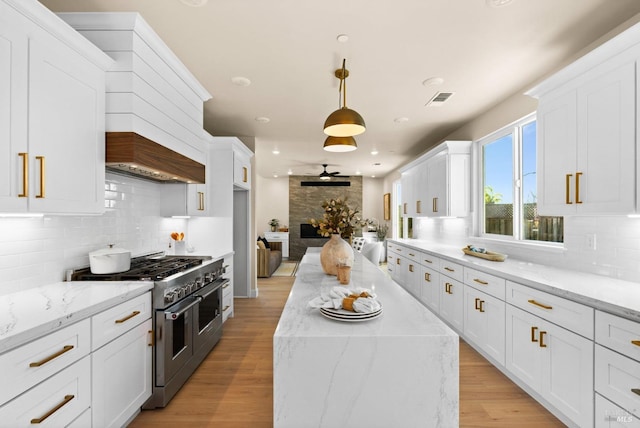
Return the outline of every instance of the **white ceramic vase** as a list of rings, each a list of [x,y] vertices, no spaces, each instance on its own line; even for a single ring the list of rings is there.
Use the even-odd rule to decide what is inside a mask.
[[[339,234],[332,234],[330,239],[322,248],[320,255],[321,264],[324,272],[330,275],[337,275],[337,267],[338,261],[346,260],[348,264],[353,265],[354,257],[354,253],[352,247],[345,240],[341,238]]]

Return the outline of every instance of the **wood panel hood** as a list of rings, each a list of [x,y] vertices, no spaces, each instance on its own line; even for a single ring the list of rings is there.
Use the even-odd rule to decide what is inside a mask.
[[[205,166],[191,159],[142,136],[134,132],[106,132],[106,168],[160,182],[205,183]]]

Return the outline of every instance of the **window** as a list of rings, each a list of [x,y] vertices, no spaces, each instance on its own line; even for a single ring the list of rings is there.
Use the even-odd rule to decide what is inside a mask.
[[[529,116],[514,124],[502,129],[479,141],[481,195],[480,199],[482,208],[479,212],[482,217],[480,222],[482,235],[507,239],[532,241],[563,242],[563,218],[538,216],[537,212],[536,159],[536,124],[534,116]]]

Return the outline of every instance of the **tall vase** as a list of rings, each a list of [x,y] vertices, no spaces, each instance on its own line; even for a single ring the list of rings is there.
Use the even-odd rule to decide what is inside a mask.
[[[322,248],[320,255],[321,264],[324,272],[330,275],[337,275],[337,265],[339,260],[346,259],[351,264],[353,264],[354,256],[352,247],[338,234],[332,234],[330,239]]]

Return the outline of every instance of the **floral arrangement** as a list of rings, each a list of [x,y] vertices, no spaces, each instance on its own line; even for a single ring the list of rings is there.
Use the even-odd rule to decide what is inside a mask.
[[[328,237],[332,234],[340,234],[342,238],[349,238],[354,232],[354,228],[359,224],[361,220],[355,216],[359,213],[359,209],[351,209],[347,203],[347,197],[334,199],[325,200],[322,205],[324,212],[322,219],[309,219],[309,223],[314,227],[318,229],[318,234],[324,237]]]
[[[279,220],[274,218],[269,221],[269,225],[273,227],[277,227],[279,224]]]
[[[383,241],[386,237],[389,227],[387,224],[380,224],[382,225],[378,225],[376,232],[378,240],[381,241]]]

